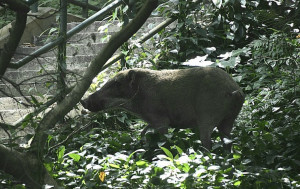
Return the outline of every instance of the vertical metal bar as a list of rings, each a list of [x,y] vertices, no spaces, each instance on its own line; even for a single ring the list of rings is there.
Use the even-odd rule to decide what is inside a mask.
[[[123,28],[129,23],[129,19],[128,14],[130,11],[128,8],[126,12],[123,12],[124,8],[126,6],[130,7],[129,6],[129,0],[124,0],[125,4],[125,6],[122,6],[121,5],[120,12],[121,18],[123,22],[122,28]],[[125,57],[124,55],[121,59],[120,64],[121,62],[121,68],[123,68],[127,66],[126,63]],[[128,42],[126,42],[121,46],[121,50],[124,51],[128,51]]]
[[[59,33],[59,37],[63,38],[63,40],[58,46],[58,58],[57,56],[58,62],[57,66],[58,76],[57,80],[58,82],[57,86],[58,92],[62,94],[61,98],[63,98],[66,87],[66,81],[65,83],[66,75],[66,71],[67,67],[66,62],[66,44],[67,20],[67,1],[65,0],[60,0],[60,17],[59,21],[60,21]]]
[[[86,6],[82,7],[82,17],[84,18],[88,18],[88,9],[89,11],[88,6],[88,0],[82,0],[85,5]]]

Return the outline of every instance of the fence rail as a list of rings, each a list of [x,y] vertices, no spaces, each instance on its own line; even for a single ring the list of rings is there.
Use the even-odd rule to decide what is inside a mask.
[[[91,24],[98,19],[102,18],[106,15],[112,10],[123,3],[123,1],[121,0],[116,0],[99,11],[90,17],[85,20],[80,24],[75,27],[69,31],[67,33],[65,37],[65,38],[61,36],[56,39],[50,43],[47,44],[18,61],[19,62],[9,64],[9,68],[16,69],[20,68],[21,67],[40,55],[45,53],[59,44],[64,40],[66,40],[70,38],[77,33],[81,31],[89,25]]]

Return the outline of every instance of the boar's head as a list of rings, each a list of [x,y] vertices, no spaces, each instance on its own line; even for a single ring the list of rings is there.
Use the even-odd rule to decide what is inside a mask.
[[[130,101],[134,96],[137,91],[136,82],[136,72],[133,70],[127,70],[119,73],[113,78],[106,83],[102,88],[91,95],[87,98],[81,101],[81,103],[85,109],[87,109],[92,112],[95,112],[103,110],[117,108],[121,108],[130,106]]]

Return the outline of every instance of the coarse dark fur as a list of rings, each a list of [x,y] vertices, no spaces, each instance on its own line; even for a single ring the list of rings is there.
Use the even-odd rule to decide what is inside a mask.
[[[109,81],[98,91],[89,96],[88,98],[82,101],[82,105],[87,109],[93,112],[115,108],[119,108],[133,113],[143,119],[149,124],[147,128],[150,127],[157,129],[162,133],[166,133],[168,127],[179,128],[194,128],[199,135],[204,147],[211,149],[211,133],[216,126],[223,135],[229,137],[233,126],[234,121],[238,115],[244,102],[244,95],[242,91],[235,81],[224,71],[220,69],[208,67],[209,68],[194,68],[178,70],[167,70],[157,71],[145,69],[133,69],[122,71]]]

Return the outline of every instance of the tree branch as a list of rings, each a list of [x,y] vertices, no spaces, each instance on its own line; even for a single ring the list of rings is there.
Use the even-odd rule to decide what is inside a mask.
[[[16,19],[15,23],[12,28],[8,41],[5,45],[0,57],[0,79],[1,79],[5,72],[15,52],[16,48],[17,48],[22,36],[25,29],[27,18],[27,12],[29,11],[29,7],[21,1],[17,0],[3,0],[5,4],[6,2],[12,10],[16,11]]]
[[[14,150],[8,148],[2,145],[0,145],[0,170],[2,170],[9,174],[13,175],[15,179],[19,180],[27,184],[29,188],[42,188],[42,185],[40,181],[44,181],[42,183],[46,183],[54,186],[57,187],[57,183],[50,176],[47,172],[42,163],[38,161],[35,157],[27,153],[21,153]]]
[[[3,2],[0,2],[0,4],[7,4],[9,8],[10,9],[16,12],[19,12],[27,14],[28,13],[30,9],[28,5],[21,0],[0,0]]]

